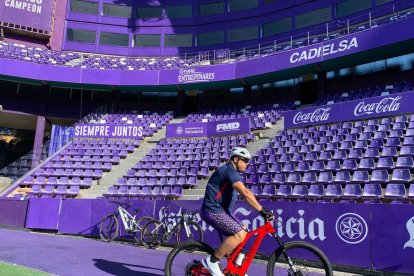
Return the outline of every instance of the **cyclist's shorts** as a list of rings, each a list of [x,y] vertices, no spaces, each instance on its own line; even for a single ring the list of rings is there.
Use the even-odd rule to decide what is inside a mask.
[[[219,212],[213,212],[201,211],[200,215],[203,220],[210,225],[220,233],[220,234],[228,236],[234,235],[239,232],[243,229],[241,223],[236,217],[231,214],[224,212],[225,211]]]

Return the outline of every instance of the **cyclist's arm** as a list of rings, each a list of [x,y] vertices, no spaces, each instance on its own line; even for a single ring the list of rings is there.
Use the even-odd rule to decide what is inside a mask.
[[[261,211],[263,207],[262,207],[256,199],[253,193],[240,181],[237,182],[233,184],[233,188],[237,191],[250,206],[259,212]]]

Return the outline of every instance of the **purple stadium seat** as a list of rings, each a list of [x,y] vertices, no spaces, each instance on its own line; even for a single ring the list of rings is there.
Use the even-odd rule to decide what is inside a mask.
[[[394,169],[392,173],[391,181],[389,182],[396,183],[405,183],[407,184],[412,182],[411,178],[411,174],[409,169]]]
[[[364,185],[363,192],[361,198],[366,200],[368,200],[364,202],[374,203],[378,203],[382,202],[380,200],[382,197],[382,189],[380,184],[373,184],[369,183],[369,184]]]
[[[34,198],[38,197],[41,193],[41,185],[39,184],[34,184],[31,189],[31,190],[27,192],[27,193],[30,198]]]
[[[408,187],[408,191],[407,198],[411,200],[414,200],[414,184],[410,184],[409,189]]]
[[[374,133],[374,137],[373,137],[376,141],[385,139],[389,136],[388,135],[386,131],[379,131],[381,130],[377,131]]]
[[[351,199],[356,200],[360,198],[361,198],[362,193],[362,189],[360,184],[346,184],[343,191],[343,195],[340,197],[343,199]]]
[[[279,188],[276,193],[275,197],[278,198],[282,199],[286,199],[290,197],[292,193],[292,186],[290,185],[280,185]]]
[[[70,186],[69,190],[66,193],[67,196],[71,197],[75,197],[79,194],[80,190],[80,187],[78,186]]]
[[[297,172],[306,172],[310,169],[309,162],[306,161],[302,161],[298,163],[296,169]]]
[[[323,171],[319,173],[317,181],[318,184],[322,184],[326,185],[327,184],[331,184],[333,181],[333,176],[332,172]]]
[[[278,173],[274,175],[272,183],[278,185],[282,185],[286,183],[286,174],[282,173]]]
[[[290,184],[295,185],[300,183],[301,177],[300,173],[294,172],[290,173],[289,172],[286,182],[286,184]]]
[[[375,167],[375,162],[373,158],[364,158],[362,159],[361,159],[358,166],[358,170],[365,170],[372,171]]]
[[[372,139],[369,145],[369,148],[382,148],[384,145],[384,140],[382,139]]]
[[[310,185],[306,198],[311,199],[320,199],[323,197],[324,193],[324,186],[320,184],[312,184],[314,185]]]
[[[363,156],[362,150],[360,149],[354,149],[350,150],[348,155],[348,159],[361,159]]]
[[[404,184],[390,183],[388,184],[387,185],[385,191],[384,198],[391,199],[393,199],[392,203],[407,203],[406,198],[407,200],[407,192]]]
[[[388,183],[389,179],[389,176],[387,170],[383,169],[375,169],[377,170],[373,170],[371,174],[371,178],[370,182],[373,183],[385,184]]]
[[[255,184],[267,185],[271,183],[272,181],[271,175],[269,174],[262,174],[264,175],[260,175],[259,178],[258,183]]]
[[[356,184],[364,184],[369,183],[369,175],[368,171],[354,171],[352,176],[351,183]]]
[[[379,156],[384,157],[392,157],[394,158],[398,156],[398,152],[396,147],[384,147],[382,150],[381,155]]]
[[[341,185],[339,184],[328,184],[326,188],[325,193],[323,197],[325,199],[333,200],[335,199],[339,199],[342,195],[343,191]]]
[[[311,185],[315,183],[316,183],[317,179],[317,175],[316,172],[305,172],[304,174],[301,182],[302,184]]]
[[[319,160],[317,161],[313,161],[311,167],[309,171],[318,172],[323,171],[325,169],[325,165],[323,161]]]
[[[295,164],[293,163],[286,163],[283,165],[282,172],[286,173],[290,173],[295,171]]]
[[[345,159],[343,162],[341,170],[346,171],[355,171],[357,168],[357,163],[355,159]]]
[[[330,171],[335,172],[340,170],[341,169],[341,165],[339,160],[329,160],[326,166],[325,171]],[[340,152],[339,150],[338,152]]]
[[[390,170],[394,168],[394,163],[392,158],[390,157],[382,157],[378,159],[377,164],[377,169],[383,169]]]
[[[402,169],[413,169],[414,167],[414,162],[412,156],[400,156],[402,157],[398,157],[395,166],[395,168]]]
[[[364,158],[378,158],[380,157],[379,148],[369,148],[365,151]]]
[[[333,182],[335,184],[345,184],[350,183],[351,179],[351,175],[349,171],[340,171],[335,174],[335,178]]]
[[[368,146],[368,144],[366,140],[359,140],[355,142],[354,149],[366,149]]]
[[[250,185],[254,185],[258,183],[259,181],[259,175],[255,174],[251,174],[251,176],[250,174],[246,180],[246,183],[244,184]]]
[[[400,150],[400,156],[414,156],[414,146],[402,146]]]
[[[264,198],[270,198],[274,196],[275,196],[276,192],[276,186],[274,185],[265,185],[262,190],[261,196],[259,197]]]
[[[257,185],[254,185],[250,187],[250,191],[254,194],[253,195],[257,197],[262,194],[262,190],[261,186]]]
[[[292,193],[290,197],[292,198],[303,199],[308,195],[308,186],[306,185],[295,185],[293,188]]]

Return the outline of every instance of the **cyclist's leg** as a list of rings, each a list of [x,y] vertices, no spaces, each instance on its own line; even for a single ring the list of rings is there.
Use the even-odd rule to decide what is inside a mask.
[[[238,220],[231,215],[225,212],[211,213],[213,212],[201,212],[201,215],[204,221],[205,221],[220,233],[228,237],[224,239],[224,240],[220,246],[215,252],[214,256],[212,256],[212,260],[219,260],[227,254],[235,249],[244,239],[247,233],[245,229]]]

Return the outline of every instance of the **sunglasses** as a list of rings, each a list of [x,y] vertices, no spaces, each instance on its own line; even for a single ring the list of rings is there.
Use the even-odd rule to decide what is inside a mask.
[[[249,161],[248,159],[239,157],[239,160],[243,161],[246,165]]]

